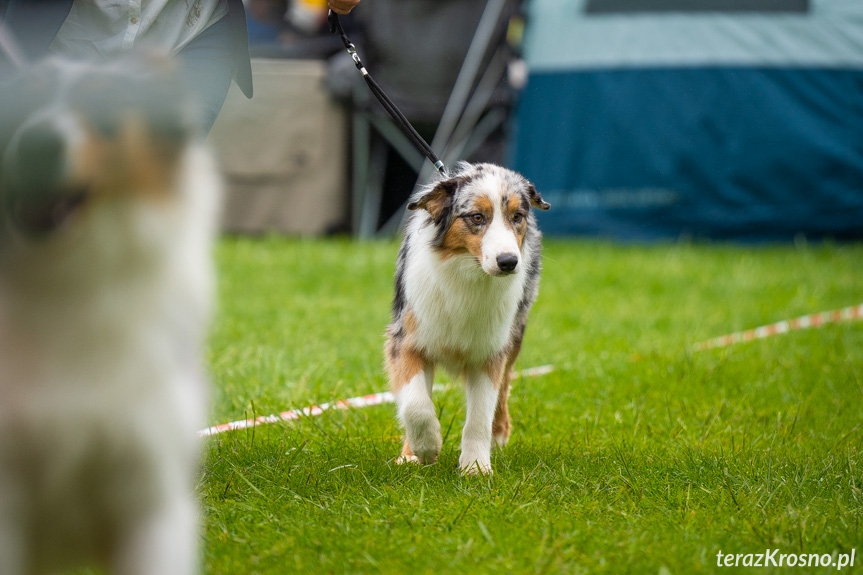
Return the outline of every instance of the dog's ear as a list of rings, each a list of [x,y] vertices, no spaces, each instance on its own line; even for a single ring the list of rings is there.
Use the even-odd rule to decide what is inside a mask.
[[[542,210],[548,210],[551,206],[548,202],[544,201],[539,193],[533,184],[528,184],[528,194],[531,205],[535,208]]]
[[[459,184],[457,179],[453,178],[438,183],[432,188],[421,193],[412,200],[407,206],[407,210],[425,209],[436,222],[443,211],[452,205],[452,201],[457,190]]]

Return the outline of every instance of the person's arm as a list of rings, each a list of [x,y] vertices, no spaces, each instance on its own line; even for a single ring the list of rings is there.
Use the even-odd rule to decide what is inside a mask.
[[[358,3],[359,5],[360,0],[328,0],[328,5],[331,10],[337,14],[348,14]]]

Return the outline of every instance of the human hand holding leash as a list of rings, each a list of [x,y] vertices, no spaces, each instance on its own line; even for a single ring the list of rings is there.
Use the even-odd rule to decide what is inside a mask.
[[[328,7],[334,12],[341,15],[348,14],[355,7],[359,4],[360,0],[328,0]]]

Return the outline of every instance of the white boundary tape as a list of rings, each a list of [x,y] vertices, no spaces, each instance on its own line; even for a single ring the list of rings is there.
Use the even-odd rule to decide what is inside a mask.
[[[280,421],[294,421],[306,417],[314,417],[330,410],[344,410],[350,408],[362,408],[394,402],[392,392],[381,392],[372,394],[350,398],[332,403],[326,403],[311,406],[300,409],[294,409],[275,414],[249,419],[239,420],[213,426],[199,431],[198,435],[204,437],[266,424],[276,423]]]
[[[364,408],[394,402],[394,395],[390,392],[381,392],[367,395],[354,397],[339,401],[290,410],[275,414],[234,421],[210,427],[199,431],[198,435],[202,437],[212,436],[231,431],[284,421],[295,421],[305,417],[314,417],[331,410],[345,410],[351,408]],[[553,365],[544,365],[539,367],[528,368],[512,374],[513,380],[522,377],[534,377],[544,375],[555,370]],[[447,385],[435,385],[435,391],[447,390]]]
[[[827,324],[863,319],[863,303],[858,305],[802,316],[789,320],[785,320],[744,331],[736,332],[716,338],[696,343],[693,346],[694,351],[725,347],[739,343],[747,342],[793,331],[820,327]]]

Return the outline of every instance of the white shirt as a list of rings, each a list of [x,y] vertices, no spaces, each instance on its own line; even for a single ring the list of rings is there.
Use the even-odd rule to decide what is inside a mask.
[[[147,45],[174,55],[198,35],[227,14],[227,0],[75,0],[68,16],[50,47],[52,51],[75,57],[88,58],[106,58],[128,51],[137,46]]]

